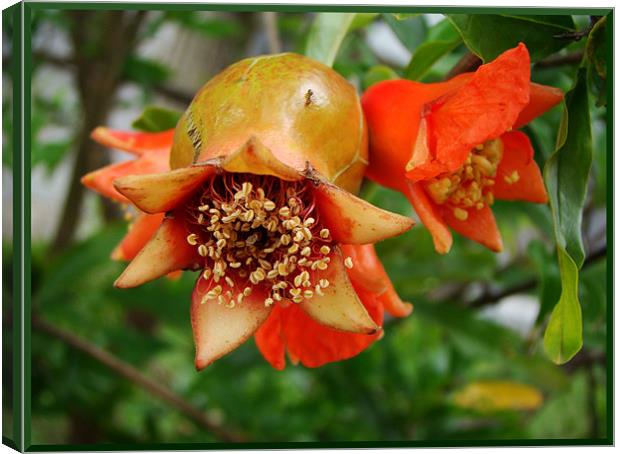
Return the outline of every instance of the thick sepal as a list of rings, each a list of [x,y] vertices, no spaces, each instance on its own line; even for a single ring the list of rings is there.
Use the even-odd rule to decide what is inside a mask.
[[[111,259],[116,260],[127,261],[132,260],[154,235],[161,223],[164,217],[163,213],[152,215],[140,213],[130,226],[128,232],[111,254]]]
[[[435,249],[438,253],[443,254],[447,253],[451,248],[453,241],[452,235],[441,215],[438,208],[430,199],[426,194],[421,183],[409,183],[409,191],[405,194],[414,208],[420,219],[430,233],[432,237]]]
[[[298,181],[303,177],[298,171],[282,162],[266,147],[255,137],[251,137],[239,150],[223,159],[221,162],[222,169],[228,172],[237,173],[249,173],[257,175],[268,175],[289,181]]]
[[[397,317],[403,317],[408,315],[412,312],[413,308],[412,304],[401,300],[394,288],[389,277],[375,251],[374,245],[369,244],[367,245],[342,245],[341,247],[344,254],[352,258],[353,268],[348,270],[348,274],[356,288],[360,288],[376,297],[391,315]]]
[[[183,221],[172,218],[165,218],[154,236],[130,263],[113,285],[122,289],[134,287],[165,275],[173,271],[192,267],[198,256],[196,250],[189,245],[186,240],[187,233]]]
[[[372,319],[360,301],[351,283],[344,265],[344,259],[340,250],[337,246],[330,255],[330,262],[328,267],[325,271],[315,272],[316,279],[327,279],[330,284],[323,292],[323,296],[316,294],[309,300],[303,300],[299,305],[306,313],[316,321],[328,327],[347,332],[362,334],[375,334],[380,328]]]
[[[192,296],[191,320],[196,351],[195,358],[195,365],[197,370],[201,370],[219,358],[235,349],[251,337],[267,318],[272,307],[266,307],[264,301],[267,296],[267,292],[259,287],[254,287],[251,295],[244,298],[242,302],[229,308],[228,302],[220,304],[217,299],[203,300],[206,294],[216,285],[213,280],[207,281],[199,277]],[[236,300],[239,289],[233,296],[233,300]]]
[[[177,206],[207,180],[216,171],[216,167],[209,165],[182,168],[163,173],[140,175],[131,175],[116,179],[114,183],[115,188],[143,211],[152,214],[171,210]]]
[[[375,243],[385,239],[399,235],[411,228],[414,224],[412,219],[379,208],[365,201],[342,189],[323,180],[318,180],[313,188],[317,207],[321,221],[330,231],[333,239],[337,242],[347,244],[364,244]]]

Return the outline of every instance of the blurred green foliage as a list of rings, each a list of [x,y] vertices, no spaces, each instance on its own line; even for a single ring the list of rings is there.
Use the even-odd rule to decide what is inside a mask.
[[[548,207],[501,201],[493,206],[507,251],[498,255],[456,235],[453,249],[446,257],[435,253],[429,233],[420,225],[400,237],[377,244],[377,250],[402,299],[414,302],[415,310],[406,320],[387,319],[384,338],[355,358],[316,369],[288,366],[283,372],[275,371],[262,359],[252,340],[200,373],[195,372],[189,314],[190,294],[195,276],[187,272],[177,281],[162,279],[128,291],[111,287],[124,265],[110,260],[110,253],[126,231],[125,222],[111,221],[60,253],[52,256],[46,242],[34,242],[32,262],[32,310],[37,316],[117,356],[161,384],[226,428],[238,430],[250,441],[347,441],[607,438],[606,366],[607,321],[607,273],[604,255],[586,262],[578,276],[578,295],[583,305],[583,351],[564,367],[556,366],[544,355],[542,337],[551,312],[561,293],[552,218]],[[584,232],[601,225],[607,201],[604,83],[605,63],[600,21],[588,40],[589,18],[454,15],[432,23],[426,15],[360,14],[332,16],[278,13],[278,33],[286,50],[315,52],[362,90],[381,80],[404,77],[424,82],[439,81],[470,50],[487,60],[521,40],[528,42],[534,60],[587,50],[588,86],[593,93],[585,108],[592,119],[593,169],[585,182],[590,188],[584,204]],[[218,438],[160,400],[88,356],[34,328],[32,338],[32,442],[38,444],[69,443],[125,443],[216,442]],[[32,164],[53,171],[68,155],[78,128],[74,104],[63,93],[46,97],[33,95]],[[538,410],[484,413],[454,405],[453,394],[478,379],[512,381],[533,386],[543,394],[544,402]],[[146,22],[140,39],[155,36],[170,24],[224,41],[244,38],[236,49],[247,48],[256,37],[245,26],[260,23],[254,12],[206,18],[197,13],[159,12]],[[520,293],[528,293],[539,302],[538,317],[526,336],[490,317],[472,303],[524,285]],[[142,90],[150,103],[178,69],[135,54],[129,57],[123,68],[124,81]],[[527,125],[541,167],[553,153],[562,114],[558,107]],[[388,27],[412,55],[408,66],[386,61],[372,49],[367,39],[371,27],[379,22]],[[576,78],[578,63],[533,67],[532,80],[569,90]],[[402,195],[366,181],[361,196],[383,208],[410,216],[414,213]],[[62,11],[49,11],[34,16],[34,30],[67,30]],[[173,113],[155,109],[133,125],[150,131],[175,122]],[[584,39],[554,41],[553,34],[585,29]],[[74,124],[61,138],[44,134],[46,127]],[[4,282],[10,282],[10,253],[4,252]],[[601,242],[586,237],[586,253],[595,253]],[[5,150],[2,162],[11,162]]]

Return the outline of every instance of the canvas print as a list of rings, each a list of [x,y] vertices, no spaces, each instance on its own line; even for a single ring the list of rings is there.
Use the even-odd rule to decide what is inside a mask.
[[[410,446],[611,443],[609,279],[607,238],[611,208],[610,86],[612,13],[606,10],[418,10],[404,8],[323,10],[309,6],[281,8],[201,5],[121,7],[29,3],[23,30],[14,9],[3,14],[3,203],[4,357],[3,422],[4,443],[44,450],[50,447],[87,450],[245,447]],[[19,217],[20,171],[24,174],[26,218]],[[20,107],[25,117],[23,142],[16,120]],[[21,49],[26,70],[15,72]],[[21,300],[26,310],[23,326],[19,314]],[[28,342],[18,348],[22,330]],[[20,376],[20,354],[26,367]]]

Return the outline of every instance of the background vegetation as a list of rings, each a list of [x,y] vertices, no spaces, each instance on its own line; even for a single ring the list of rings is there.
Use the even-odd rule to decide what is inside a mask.
[[[580,438],[607,438],[607,326],[606,219],[607,186],[605,18],[596,16],[433,15],[103,11],[36,11],[31,22],[33,47],[31,151],[33,175],[32,226],[32,440],[33,444],[250,441],[352,441]],[[554,218],[549,206],[497,202],[494,206],[506,251],[498,255],[458,236],[450,255],[436,255],[428,232],[420,225],[401,237],[378,244],[378,251],[401,296],[415,304],[414,314],[403,320],[388,319],[385,338],[356,358],[317,369],[289,366],[283,372],[275,371],[263,360],[252,341],[199,374],[194,370],[189,305],[194,276],[186,272],[178,282],[162,279],[132,290],[115,290],[111,284],[125,265],[109,260],[109,254],[127,229],[120,209],[85,191],[78,179],[88,171],[125,156],[102,149],[89,139],[90,130],[103,124],[126,129],[145,106],[154,104],[182,111],[203,82],[231,63],[246,56],[285,50],[306,53],[327,62],[361,90],[381,79],[403,77],[430,83],[476,67],[523,40],[533,56],[532,80],[573,91],[565,107],[557,107],[527,126],[541,168],[547,162],[546,183],[582,188],[586,198],[564,198],[560,207],[570,213],[571,227]],[[403,196],[366,182],[361,195],[380,207],[414,216]],[[583,325],[583,348],[562,366],[549,359],[561,338],[580,343],[579,331],[565,328]],[[582,319],[556,313],[544,347],[544,334],[554,307],[575,309],[576,301],[560,291],[577,278]],[[3,298],[11,298],[10,235],[5,218]],[[4,122],[3,177],[11,179],[10,123]],[[10,393],[10,371],[5,367],[3,395]],[[11,413],[5,397],[4,427],[11,427]],[[5,331],[4,354],[10,354],[10,326]],[[11,99],[3,98],[4,118],[10,118]],[[3,320],[10,320],[10,306],[4,305]],[[10,89],[10,74],[4,73],[3,84]],[[558,253],[570,258],[558,267]],[[572,229],[583,214],[582,229]]]

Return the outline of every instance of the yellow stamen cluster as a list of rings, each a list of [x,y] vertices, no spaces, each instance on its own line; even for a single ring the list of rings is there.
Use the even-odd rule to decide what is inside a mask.
[[[271,177],[242,174],[225,174],[215,176],[206,186],[201,196],[188,211],[190,223],[187,243],[195,247],[199,255],[204,258],[203,279],[212,279],[217,285],[203,296],[203,303],[213,299],[232,308],[251,294],[254,286],[266,286],[269,290],[264,302],[268,306],[284,299],[299,303],[316,295],[323,295],[323,290],[331,284],[325,279],[314,282],[314,271],[327,269],[329,265],[332,242],[329,230],[320,226],[316,218],[313,198],[305,183],[290,183]]]
[[[472,208],[480,210],[486,205],[492,205],[494,201],[493,190],[497,169],[503,153],[503,144],[501,140],[495,139],[478,146],[471,150],[463,166],[453,173],[441,175],[428,181],[426,185],[426,190],[435,203],[440,204],[448,203],[453,206],[453,213],[456,218],[464,222],[468,217],[467,209]]]

